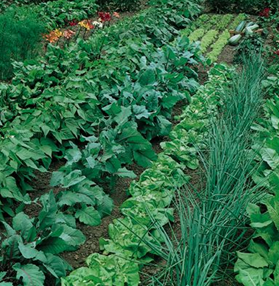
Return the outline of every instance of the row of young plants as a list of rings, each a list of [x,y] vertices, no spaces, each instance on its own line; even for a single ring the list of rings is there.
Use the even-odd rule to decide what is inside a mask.
[[[199,167],[198,150],[202,149],[209,125],[209,119],[212,114],[216,115],[221,95],[228,85],[232,70],[224,65],[217,65],[210,71],[208,83],[199,88],[198,92],[192,97],[190,105],[186,108],[181,116],[181,121],[170,134],[170,141],[162,144],[163,152],[159,154],[158,159],[153,163],[152,167],[143,172],[139,180],[132,183],[128,190],[131,197],[123,203],[120,208],[124,217],[117,219],[110,225],[108,230],[110,239],[100,239],[100,247],[103,253],[95,253],[89,256],[86,261],[88,266],[74,270],[68,277],[62,279],[62,285],[103,285],[140,285],[139,273],[144,264],[152,262],[163,241],[160,232],[162,227],[175,220],[171,204],[177,189],[188,183],[190,177],[185,175],[185,171],[188,167],[193,170]],[[148,283],[156,282],[155,278]]]
[[[227,44],[230,37],[230,30],[234,30],[238,26],[241,21],[245,20],[246,16],[244,14],[240,14],[236,16],[232,14],[219,15],[213,14],[203,14],[190,26],[192,27],[187,29],[183,32],[189,36],[190,42],[201,41],[201,52],[212,62],[216,62],[219,56],[224,48]]]
[[[170,127],[170,123],[167,119],[170,115],[170,111],[176,102],[188,96],[184,90],[185,86],[190,93],[195,91],[198,85],[194,79],[196,75],[193,69],[185,67],[185,63],[196,64],[200,59],[197,55],[198,48],[194,45],[189,46],[187,38],[182,38],[173,46],[169,46],[162,50],[149,42],[145,43],[136,34],[134,40],[123,41],[119,46],[109,46],[110,41],[101,52],[91,45],[95,39],[73,43],[68,50],[63,50],[58,47],[50,46],[46,57],[31,63],[18,63],[22,68],[14,79],[13,84],[1,84],[1,115],[3,150],[8,149],[3,154],[2,169],[6,177],[16,172],[20,180],[20,188],[26,192],[29,188],[24,179],[32,177],[33,170],[45,171],[51,163],[51,157],[55,156],[59,157],[63,156],[63,142],[81,137],[86,134],[93,135],[97,133],[106,126],[116,130],[116,124],[124,125],[126,118],[132,117],[138,124],[142,134],[149,139],[153,138],[156,134],[165,135]],[[137,94],[141,91],[142,104],[133,97],[133,93]],[[174,90],[172,97],[162,89],[167,84],[169,90]],[[120,25],[120,36],[123,28],[127,29],[128,22]],[[116,28],[112,27],[106,31],[112,32],[116,36]],[[9,151],[17,150],[18,159]],[[63,72],[64,67],[69,64],[71,68]],[[94,51],[98,56],[89,58]],[[163,22],[162,30],[169,23]],[[185,53],[186,49],[193,52],[189,54]],[[176,68],[178,74],[171,74]],[[114,136],[121,133],[118,129]],[[121,60],[125,54],[126,61]],[[168,70],[164,70],[164,66],[168,66]],[[125,76],[129,71],[130,77]],[[123,79],[126,83],[123,88]],[[99,42],[100,36],[95,40]],[[161,38],[158,34],[157,41]],[[132,79],[138,82],[132,83]],[[133,19],[138,25],[139,22]],[[13,188],[8,188],[12,192]]]
[[[262,83],[266,89],[268,98],[264,106],[264,116],[256,121],[253,128],[257,133],[255,140],[255,150],[259,150],[257,160],[261,163],[253,177],[254,181],[259,185],[264,187],[269,193],[257,204],[250,204],[247,210],[250,217],[250,227],[254,230],[254,234],[248,246],[248,252],[238,252],[238,259],[235,265],[236,279],[244,285],[276,285],[279,283],[278,270],[278,248],[279,246],[278,233],[279,228],[278,223],[279,210],[278,205],[279,200],[278,193],[278,182],[279,154],[278,145],[279,139],[278,134],[279,112],[279,106],[278,73],[275,73]]]
[[[134,177],[133,172],[125,168],[133,161],[146,168],[156,156],[149,141],[156,136],[167,135],[171,127],[169,120],[172,108],[178,101],[186,98],[198,88],[197,75],[193,67],[203,59],[198,55],[198,46],[190,43],[186,37],[179,38],[174,44],[168,44],[179,32],[179,27],[185,27],[190,20],[183,15],[191,15],[198,12],[198,6],[192,3],[178,0],[162,5],[161,1],[147,11],[118,25],[105,29],[86,41],[80,40],[64,49],[49,45],[46,57],[24,63],[17,63],[18,67],[16,75],[11,84],[1,84],[1,163],[0,167],[1,185],[1,221],[7,213],[13,217],[12,225],[3,222],[5,229],[1,236],[0,281],[6,285],[11,285],[18,282],[24,285],[44,285],[46,279],[54,279],[58,283],[70,266],[58,256],[61,252],[74,250],[85,241],[84,235],[76,229],[76,220],[92,225],[99,224],[102,216],[109,214],[112,207],[112,201],[97,184],[107,182],[112,186],[117,177]],[[54,158],[66,159],[66,165],[52,175],[51,185],[62,188],[56,195],[51,192],[34,201],[43,208],[37,218],[29,218],[24,212],[24,207],[32,203],[28,195],[34,176],[34,171],[47,172]],[[123,33],[131,32],[131,39],[123,39]],[[175,22],[180,18],[180,26]]]

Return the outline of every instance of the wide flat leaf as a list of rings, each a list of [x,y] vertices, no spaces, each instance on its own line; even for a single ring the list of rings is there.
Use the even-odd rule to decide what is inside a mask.
[[[67,225],[63,225],[63,232],[60,236],[68,245],[76,247],[84,243],[86,239],[82,232],[79,230],[71,227]]]
[[[13,219],[13,228],[18,231],[21,231],[21,234],[26,241],[31,241],[35,239],[36,235],[36,229],[33,225],[29,217],[30,216],[28,216],[22,212],[19,212]]]
[[[133,105],[133,112],[135,116],[137,119],[146,118],[146,119],[149,118],[149,117],[151,113],[149,113],[145,106],[141,105]]]
[[[83,176],[81,171],[79,170],[74,170],[64,177],[62,181],[62,184],[64,188],[68,188],[81,182],[85,180],[86,178],[87,177]]]
[[[171,130],[172,126],[171,122],[168,120],[163,116],[159,116],[157,117],[158,121],[158,125],[160,129],[159,130],[159,134],[157,135],[161,136],[165,136],[169,134]]]
[[[150,68],[146,70],[140,75],[139,82],[140,84],[144,86],[145,85],[151,85],[155,83],[156,81],[156,77],[155,73],[153,69]]]
[[[81,209],[77,210],[76,214],[75,215],[81,222],[88,225],[95,226],[99,225],[101,222],[101,217],[98,211],[93,208],[95,207],[84,207]]]
[[[129,170],[124,167],[125,168],[122,168],[118,169],[116,173],[114,174],[120,177],[127,178],[135,179],[137,177],[135,173],[133,171]]]
[[[43,256],[39,257],[39,259],[47,269],[53,276],[57,278],[62,277],[66,275],[66,268],[63,260],[59,257],[49,253],[47,253]]]
[[[49,237],[49,238],[40,243],[37,247],[37,249],[42,251],[46,253],[57,254],[67,251],[73,250],[75,249],[71,246],[61,238],[59,237]]]
[[[31,259],[37,256],[38,254],[38,250],[35,249],[35,247],[34,243],[32,243],[24,245],[23,243],[19,243],[18,246],[21,253],[23,257],[27,259]]]
[[[257,253],[247,253],[237,252],[238,257],[244,262],[250,266],[254,267],[255,268],[260,268],[267,267],[268,265],[267,261],[261,256]]]
[[[45,275],[43,273],[39,268],[38,266],[31,264],[22,265],[19,263],[18,263],[13,266],[13,269],[17,272],[16,277],[17,279],[21,279],[22,278],[23,285],[26,286],[44,286]]]
[[[272,169],[275,169],[278,165],[279,167],[279,155],[274,149],[268,148],[262,148],[260,151],[262,158]]]
[[[151,164],[151,162],[156,160],[157,156],[155,152],[154,152],[152,148],[148,149],[142,150],[133,150],[133,155],[135,160],[137,164],[143,167],[149,167]]]

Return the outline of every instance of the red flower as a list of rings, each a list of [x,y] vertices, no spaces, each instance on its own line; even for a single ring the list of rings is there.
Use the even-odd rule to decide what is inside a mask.
[[[112,21],[111,20],[111,14],[107,12],[98,12],[98,16],[99,16],[102,22]]]
[[[69,25],[72,26],[76,26],[78,23],[79,22],[75,19],[71,21],[69,21]]]
[[[259,16],[268,18],[270,15],[269,15],[271,8],[264,8],[259,14]]]
[[[279,50],[275,51],[274,50],[274,54],[278,55],[279,57]]]

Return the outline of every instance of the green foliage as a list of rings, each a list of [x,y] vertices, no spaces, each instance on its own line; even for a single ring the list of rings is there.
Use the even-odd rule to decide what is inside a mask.
[[[264,107],[265,113],[265,117],[262,119],[258,119],[256,123],[254,124],[253,129],[259,133],[259,137],[255,139],[255,149],[257,146],[261,146],[261,150],[259,154],[258,161],[260,162],[260,166],[257,171],[254,175],[253,178],[256,183],[261,185],[265,187],[272,192],[276,192],[276,188],[279,177],[279,169],[277,165],[278,150],[277,145],[278,139],[279,105],[278,74],[268,77],[263,83],[264,87],[265,87],[268,94],[271,98],[267,100]]]
[[[97,10],[98,6],[94,0],[81,0],[83,1],[75,0],[59,0],[51,1],[29,0],[18,0],[14,1],[7,1],[1,2],[0,7],[0,12],[5,12],[10,6],[10,9],[15,9],[19,6],[25,7],[25,9],[31,10],[39,15],[40,21],[41,22],[50,29],[54,29],[58,26],[64,27],[69,21],[74,19],[78,20],[82,20],[96,15]]]
[[[245,36],[237,47],[236,49],[236,53],[234,55],[234,62],[237,63],[242,63],[243,59],[243,57],[247,57],[248,56],[254,51],[261,53],[263,52],[264,40],[259,34],[254,33],[251,35]]]
[[[216,30],[209,30],[203,37],[201,40],[201,51],[202,53],[206,52],[207,49],[213,42],[217,37],[218,35],[218,31]]]
[[[142,23],[150,20],[138,15],[134,21],[138,26],[138,31],[134,31],[130,40],[121,40],[121,36],[129,23],[122,22],[119,27],[112,26],[105,31],[111,38],[106,36],[103,31],[87,41],[80,40],[64,50],[50,45],[45,58],[16,64],[15,77],[11,85],[1,84],[2,128],[2,161],[3,187],[7,188],[6,178],[10,177],[19,182],[19,187],[8,187],[9,192],[2,195],[6,202],[14,198],[21,201],[29,199],[23,197],[30,188],[28,181],[32,180],[34,170],[47,171],[54,157],[64,158],[66,149],[72,149],[67,141],[77,139],[84,142],[82,135],[97,137],[98,148],[95,148],[94,159],[91,153],[92,143],[88,144],[87,154],[76,165],[88,174],[90,169],[95,168],[89,179],[99,181],[107,177],[112,185],[117,177],[134,176],[124,166],[134,161],[145,168],[155,157],[148,139],[169,134],[171,125],[170,120],[172,107],[179,101],[188,97],[198,88],[196,71],[192,67],[203,60],[198,53],[199,49],[196,44],[191,44],[184,36],[171,45],[167,45],[162,49],[157,47],[162,41],[171,39],[176,30],[170,25],[169,36],[162,32],[147,42],[145,38],[146,28]],[[65,176],[76,170],[76,166],[68,167],[63,171]],[[106,52],[100,53],[100,40]],[[162,29],[169,24],[164,20],[161,24]],[[91,168],[84,166],[90,158]],[[17,194],[21,188],[22,198]],[[17,156],[12,152],[17,149]],[[12,212],[6,206],[6,211]]]
[[[201,28],[202,29],[198,29],[191,33],[189,37],[189,40],[192,42],[194,42],[200,39],[205,34],[205,30]]]
[[[175,180],[182,184],[182,179],[178,180],[182,171],[177,163],[168,156],[153,164],[152,162],[156,157],[149,140],[155,137],[167,135],[171,128],[170,117],[174,105],[182,99],[190,99],[190,95],[198,89],[196,65],[204,60],[199,54],[199,48],[185,37],[178,38],[175,42],[169,44],[189,22],[188,18],[198,11],[198,6],[186,1],[170,1],[163,6],[158,3],[150,9],[132,18],[100,31],[86,41],[80,39],[63,49],[49,45],[46,56],[22,63],[15,63],[15,76],[10,84],[1,84],[1,132],[1,163],[0,167],[1,201],[1,215],[8,214],[16,218],[25,205],[31,203],[27,192],[32,189],[30,185],[35,171],[46,172],[54,158],[64,159],[67,164],[53,174],[51,185],[62,187],[55,197],[51,194],[42,198],[43,209],[37,218],[31,219],[37,227],[34,239],[24,245],[32,243],[32,252],[25,257],[24,251],[17,251],[18,257],[12,258],[9,263],[21,263],[11,266],[13,280],[22,279],[22,283],[27,283],[26,270],[38,285],[44,284],[43,280],[50,274],[56,278],[54,269],[44,266],[45,261],[37,260],[37,255],[50,254],[55,256],[64,251],[73,250],[84,242],[84,237],[75,227],[75,220],[91,225],[98,225],[102,217],[110,213],[112,206],[112,201],[97,184],[104,181],[113,184],[118,177],[136,177],[125,167],[134,162],[145,167],[152,165],[152,170],[157,178],[162,178],[157,187],[167,185],[166,181],[171,174],[175,174]],[[121,285],[128,282],[134,286],[139,280],[137,263],[126,263],[127,259],[140,258],[141,261],[150,261],[149,248],[145,246],[140,246],[142,239],[127,229],[135,229],[142,237],[148,230],[151,222],[146,212],[140,221],[146,225],[136,224],[134,213],[127,209],[127,205],[122,208],[126,218],[110,227],[110,241],[102,240],[102,248],[113,256],[92,257],[88,263],[90,267],[79,271],[91,277],[98,283],[101,278],[109,280],[108,285]],[[163,225],[173,218],[172,209],[164,209],[170,202],[172,191],[169,186],[161,195],[153,191],[150,207]],[[137,199],[128,203],[138,215],[146,209]],[[141,178],[141,190],[149,190],[144,186],[155,179]],[[126,248],[125,257],[114,257],[122,248]],[[15,210],[12,206],[15,200],[21,203],[20,208]],[[46,208],[45,200],[50,202]],[[148,235],[150,241],[155,239]],[[111,269],[117,264],[116,270]],[[157,209],[157,203],[162,207]],[[103,266],[97,268],[98,263]],[[187,10],[190,5],[192,10]]]
[[[247,210],[250,216],[251,226],[254,231],[254,234],[249,244],[248,253],[238,252],[238,259],[235,265],[236,279],[244,285],[277,285],[279,281],[278,276],[278,217],[279,213],[278,204],[278,168],[279,161],[278,160],[278,124],[279,120],[278,103],[279,94],[278,87],[278,75],[274,75],[267,78],[263,83],[269,97],[264,106],[264,118],[258,119],[252,129],[258,132],[258,136],[254,138],[255,144],[254,149],[259,150],[257,160],[261,163],[253,177],[254,181],[261,186],[265,187],[272,194],[268,194],[262,199],[258,205],[250,204]]]
[[[169,207],[174,196],[174,188],[183,186],[189,180],[184,174],[187,165],[193,169],[197,167],[197,149],[193,148],[193,144],[202,144],[203,138],[200,132],[206,132],[207,128],[206,121],[208,109],[204,103],[206,98],[210,106],[216,105],[219,97],[223,91],[221,78],[225,77],[227,70],[224,66],[216,66],[211,75],[213,83],[205,88],[201,88],[197,94],[193,98],[193,103],[186,108],[182,122],[178,124],[170,134],[171,141],[162,145],[163,151],[149,169],[143,172],[138,181],[132,182],[129,191],[131,197],[122,204],[121,211],[125,218],[116,220],[109,227],[109,235],[110,239],[101,239],[100,245],[104,252],[102,255],[98,254],[94,254],[87,259],[88,267],[79,269],[72,272],[69,276],[62,280],[63,285],[66,286],[84,281],[85,285],[89,285],[90,281],[86,278],[88,273],[102,278],[101,282],[105,285],[123,285],[115,279],[122,279],[126,276],[127,285],[131,286],[138,285],[138,280],[132,280],[128,276],[138,277],[140,264],[152,261],[152,252],[150,245],[156,248],[156,253],[162,241],[162,236],[158,235],[157,229],[162,226],[166,225],[169,221],[173,221],[173,210]],[[114,266],[119,259],[120,268]],[[93,273],[103,273],[101,276]],[[201,112],[195,112],[198,108]],[[210,95],[209,99],[206,94]]]
[[[22,212],[17,213],[13,218],[12,225],[3,222],[5,229],[1,236],[0,272],[1,270],[0,282],[5,283],[5,281],[15,283],[22,281],[23,285],[45,285],[45,281],[46,277],[59,280],[66,275],[66,271],[72,268],[62,259],[57,254],[66,251],[71,251],[77,249],[79,245],[83,244],[85,240],[84,235],[76,227],[73,217],[66,215],[59,211],[53,193],[49,193],[41,197],[40,201],[42,208],[38,217],[30,219],[27,215]]]
[[[136,10],[140,8],[141,2],[140,0],[97,0],[97,3],[100,7],[100,9],[113,9],[116,11],[132,11]]]
[[[248,14],[250,13],[252,14],[266,7],[274,6],[277,7],[277,1],[275,0],[268,0],[264,1],[258,0],[209,0],[208,3],[210,4],[211,8],[215,10],[216,11],[222,11],[222,12],[226,11],[237,12],[244,12]]]
[[[230,37],[230,34],[228,30],[225,30],[219,37],[217,41],[211,45],[212,50],[207,54],[207,56],[212,62],[216,62],[223,49],[227,44]]]
[[[53,29],[58,26],[64,27],[70,21],[74,19],[80,21],[95,16],[97,11],[98,7],[95,0],[57,0],[55,1],[43,2],[36,6],[33,6],[35,10],[40,15],[41,19],[45,22],[48,27]]]
[[[255,231],[253,238],[250,242],[248,249],[249,253],[238,252],[238,258],[234,270],[238,273],[236,277],[237,281],[242,283],[244,285],[277,285],[279,282],[277,272],[278,274],[278,249],[279,245],[278,240],[278,219],[279,215],[278,200],[278,194],[271,196],[262,201],[262,207],[254,204],[250,204],[247,210],[250,216],[251,226]],[[264,205],[265,211],[263,208]]]
[[[39,20],[38,15],[32,12],[28,9],[20,8],[13,8],[2,14],[0,14],[0,34],[1,38],[0,45],[0,80],[6,80],[11,78],[13,74],[13,70],[12,63],[13,60],[19,61],[35,57],[38,53],[38,49],[42,47],[40,43],[42,34],[44,31],[44,26]]]
[[[231,24],[230,23],[229,29],[235,30],[240,23],[246,19],[246,15],[244,14],[238,14],[234,19]]]
[[[215,76],[219,80],[218,84],[223,85],[223,92],[220,92],[215,104],[209,105],[210,101],[204,100],[202,105],[206,107],[207,117],[207,122],[205,146],[196,145],[202,154],[201,159],[204,165],[206,185],[203,192],[190,187],[181,192],[177,205],[181,226],[181,236],[177,237],[173,229],[174,240],[163,228],[158,225],[159,237],[163,238],[164,244],[160,247],[147,243],[150,248],[167,261],[167,266],[158,276],[153,279],[154,285],[211,285],[218,280],[223,280],[223,269],[227,269],[235,249],[241,249],[245,242],[244,235],[247,230],[245,226],[247,221],[246,208],[249,202],[257,199],[260,193],[254,194],[256,190],[251,184],[247,183],[251,173],[251,164],[254,157],[246,151],[250,144],[250,126],[257,115],[262,98],[262,94],[260,89],[263,72],[262,60],[255,54],[251,60],[247,60],[241,75],[229,74],[230,82],[225,82],[225,78]],[[204,96],[209,97],[213,95],[209,93]],[[197,114],[201,111],[197,107]],[[212,72],[217,72],[213,68]]]

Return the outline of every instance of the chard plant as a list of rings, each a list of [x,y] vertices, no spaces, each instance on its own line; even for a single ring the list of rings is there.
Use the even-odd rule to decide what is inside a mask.
[[[70,270],[71,266],[58,255],[65,251],[71,251],[76,250],[79,246],[85,242],[85,238],[81,231],[76,229],[75,221],[72,216],[61,213],[58,209],[53,192],[40,197],[40,203],[42,208],[37,218],[31,218],[23,212],[18,213],[13,217],[11,225],[3,221],[2,223],[5,229],[1,234],[0,243],[1,243],[0,264],[0,281],[1,285],[14,285],[13,283],[24,285],[45,285],[46,279],[50,279],[59,283],[60,278],[66,275],[66,271]]]

